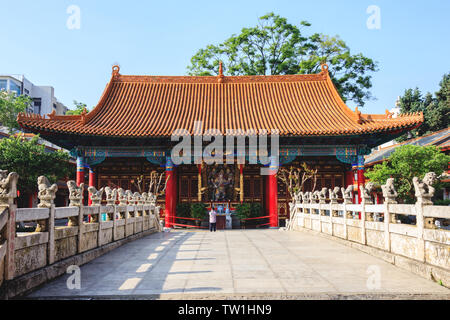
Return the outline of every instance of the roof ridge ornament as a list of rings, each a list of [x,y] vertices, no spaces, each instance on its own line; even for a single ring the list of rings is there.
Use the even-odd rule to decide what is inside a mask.
[[[356,107],[355,110],[355,121],[359,124],[363,123],[362,122],[361,117],[361,113],[358,109],[358,107]]]
[[[112,76],[114,80],[118,79],[120,75],[120,66],[116,64],[112,66]]]
[[[219,70],[218,79],[218,83],[223,83],[224,81],[223,66],[222,61],[219,61]]]
[[[56,114],[56,110],[53,109],[51,113],[47,114],[47,115],[51,121],[52,120],[54,119]]]
[[[329,72],[329,67],[327,63],[325,62],[324,61],[321,65],[321,68],[322,72],[327,73]]]

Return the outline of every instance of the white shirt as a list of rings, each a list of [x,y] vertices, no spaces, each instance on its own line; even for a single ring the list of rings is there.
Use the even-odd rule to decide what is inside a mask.
[[[217,214],[215,210],[212,209],[209,213],[209,218],[210,216],[209,221],[211,223],[216,223],[216,218]]]

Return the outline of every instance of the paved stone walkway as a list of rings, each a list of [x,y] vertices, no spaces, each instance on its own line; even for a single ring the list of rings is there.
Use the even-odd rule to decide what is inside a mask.
[[[278,230],[231,230],[212,233],[204,231],[195,232],[177,231],[154,234],[127,244],[81,267],[81,290],[68,290],[66,283],[69,275],[64,275],[31,294],[28,298],[65,297],[69,298],[119,296],[137,297],[188,298],[194,296],[208,298],[268,294],[273,298],[278,296],[305,297],[333,297],[344,294],[374,297],[381,294],[393,297],[397,294],[409,296],[413,294],[432,295],[439,298],[450,299],[450,290],[357,250],[324,238],[301,232],[289,232]],[[378,272],[380,276],[380,287],[368,278]]]

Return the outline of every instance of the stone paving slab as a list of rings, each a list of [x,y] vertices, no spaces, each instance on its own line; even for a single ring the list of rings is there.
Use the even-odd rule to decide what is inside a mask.
[[[351,299],[392,297],[450,299],[450,290],[355,249],[343,245],[328,239],[301,232],[290,232],[279,230],[267,229],[263,230],[229,230],[212,233],[205,231],[192,232],[176,231],[157,233],[124,245],[81,267],[81,289],[69,290],[66,283],[70,275],[64,275],[43,286],[26,298],[54,299],[91,298],[173,299],[189,299],[195,296],[199,299],[214,299],[244,297],[261,297],[310,299]],[[379,273],[379,287],[372,285],[373,269]]]

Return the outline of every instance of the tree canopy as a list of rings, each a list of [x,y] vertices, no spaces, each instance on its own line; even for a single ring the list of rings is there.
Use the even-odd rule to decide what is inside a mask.
[[[419,88],[405,90],[404,95],[400,97],[400,109],[401,113],[419,112],[423,112],[424,116],[424,123],[419,127],[411,131],[412,137],[418,137],[422,136],[426,134],[444,129],[449,127],[450,111],[450,73],[444,75],[440,83],[440,88],[434,95],[428,92],[427,94],[423,95]],[[397,141],[403,141],[411,137],[407,133],[398,138]]]
[[[429,172],[435,172],[438,176],[442,174],[448,165],[450,157],[441,152],[439,148],[435,146],[426,146],[406,145],[397,148],[389,157],[387,160],[380,164],[375,165],[373,169],[366,171],[365,176],[371,181],[380,184],[385,184],[387,179],[391,177],[395,179],[395,186],[399,196],[405,203],[414,203],[414,188],[412,182],[413,178],[417,177],[421,179]]]
[[[359,106],[363,106],[366,101],[372,98],[370,91],[371,85],[371,73],[377,71],[377,63],[360,53],[353,55],[344,41],[338,36],[331,36],[315,33],[306,37],[302,30],[312,25],[306,21],[301,21],[299,26],[288,23],[287,19],[273,13],[269,13],[259,18],[258,24],[254,27],[242,29],[240,34],[234,35],[217,45],[210,44],[199,50],[191,59],[191,64],[187,67],[189,75],[195,75],[206,76],[217,75],[219,62],[222,61],[225,75],[274,75],[297,74],[308,74],[320,72],[322,63],[327,63],[332,80],[344,101],[352,100]]]
[[[0,91],[0,123],[7,128],[10,134],[16,130],[21,129],[17,121],[17,117],[18,113],[26,111],[31,102],[30,98],[24,95],[17,96],[16,93],[12,92]]]
[[[50,181],[55,182],[60,179],[67,177],[74,171],[72,166],[69,162],[70,157],[68,153],[59,150],[54,152],[47,152],[44,145],[38,144],[38,135],[30,139],[26,139],[20,136],[12,136],[8,138],[0,139],[0,168],[12,172],[16,172],[19,174],[18,189],[21,193],[30,194],[37,191],[37,178],[44,174]]]
[[[74,100],[74,103],[75,109],[69,110],[66,112],[66,115],[79,115],[83,113],[84,111],[89,112],[87,105],[81,102]]]

